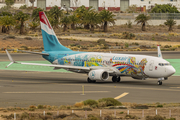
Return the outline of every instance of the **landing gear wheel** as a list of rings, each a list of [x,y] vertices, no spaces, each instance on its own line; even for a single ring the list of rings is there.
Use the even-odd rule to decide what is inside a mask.
[[[119,75],[119,77],[115,76],[112,77],[112,82],[120,82],[121,79]]]
[[[112,78],[112,82],[117,82],[117,76],[113,76]]]
[[[87,79],[88,83],[95,83],[96,81],[97,80],[92,80],[88,77]]]
[[[157,81],[158,85],[162,85],[162,81],[158,81],[158,83]]]
[[[121,77],[119,77],[121,76],[117,77],[117,82],[120,82],[121,81]]]

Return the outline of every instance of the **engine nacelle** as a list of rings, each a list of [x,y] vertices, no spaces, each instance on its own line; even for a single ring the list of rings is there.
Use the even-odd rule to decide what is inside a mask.
[[[109,73],[107,71],[103,70],[91,70],[88,75],[88,77],[92,80],[99,80],[106,81],[109,77]]]

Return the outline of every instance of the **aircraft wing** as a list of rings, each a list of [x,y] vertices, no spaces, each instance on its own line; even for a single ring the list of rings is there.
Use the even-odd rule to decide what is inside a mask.
[[[15,62],[18,63],[26,65],[31,65],[44,66],[52,67],[59,68],[73,69],[89,70],[91,69],[89,67],[85,67],[73,66],[61,65],[47,64],[31,63],[27,63],[19,62]]]
[[[48,64],[43,64],[35,63],[31,63],[17,62],[13,60],[13,59],[7,50],[5,50],[7,54],[9,59],[11,62],[7,67],[6,65],[6,68],[13,64],[14,63],[22,64],[27,65],[31,65],[44,66],[53,67],[57,69],[57,68],[62,69],[60,68],[67,69],[73,69],[80,70],[84,70],[89,72],[91,70],[104,69],[109,73],[111,73],[116,72],[114,70],[108,67],[104,68],[100,67],[94,67],[96,66],[92,67],[88,67],[74,66],[62,65]]]

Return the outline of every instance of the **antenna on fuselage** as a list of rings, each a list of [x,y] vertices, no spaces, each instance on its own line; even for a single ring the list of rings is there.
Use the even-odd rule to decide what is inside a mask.
[[[163,58],[162,55],[161,50],[159,45],[157,45],[158,52],[158,56],[159,58]]]

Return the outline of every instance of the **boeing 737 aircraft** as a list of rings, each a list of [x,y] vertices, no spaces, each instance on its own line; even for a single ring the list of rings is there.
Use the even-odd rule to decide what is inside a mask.
[[[6,49],[6,51],[8,56],[11,62],[7,67],[14,63],[24,64],[29,65],[34,65],[54,67],[54,70],[61,69],[65,69],[69,71],[88,74],[88,76],[87,80],[89,83],[93,83],[97,81],[97,80],[101,81],[105,81],[108,80],[109,76],[112,76],[112,81],[115,82],[119,82],[121,81],[121,77],[125,76],[129,76],[135,79],[144,80],[148,78],[153,78],[158,79],[158,85],[162,85],[162,81],[168,79],[168,76],[169,77],[175,73],[175,69],[171,66],[169,62],[163,59],[161,53],[159,45],[158,48],[158,57],[148,56],[144,55],[122,54],[103,53],[93,52],[81,52],[73,51],[68,48],[67,48],[60,43],[57,38],[44,12],[39,12],[41,28],[43,38],[44,50],[42,53],[28,52],[43,55],[41,56],[53,64],[44,64],[28,63],[18,62],[14,61]]]

